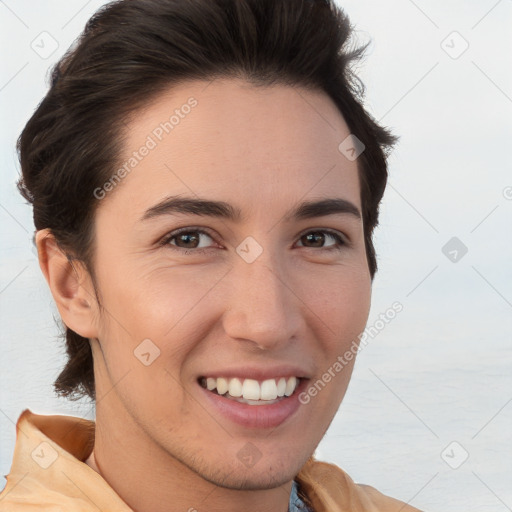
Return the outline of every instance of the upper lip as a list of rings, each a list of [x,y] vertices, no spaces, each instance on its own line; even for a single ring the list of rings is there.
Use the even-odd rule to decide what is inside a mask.
[[[282,365],[270,367],[238,366],[231,368],[227,368],[219,370],[212,370],[200,375],[200,377],[209,378],[232,378],[253,379],[258,381],[262,381],[270,379],[283,377],[288,378],[294,376],[300,378],[308,378],[309,373],[299,366],[287,365]]]

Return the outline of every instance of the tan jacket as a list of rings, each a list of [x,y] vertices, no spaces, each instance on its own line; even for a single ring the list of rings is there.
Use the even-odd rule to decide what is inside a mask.
[[[85,463],[93,448],[95,423],[84,419],[60,415],[47,416],[35,414],[26,408],[17,421],[17,437],[12,465],[5,488],[0,494],[0,512],[33,512],[43,510],[47,512],[97,512],[99,508],[104,512],[133,512],[100,475]],[[419,512],[417,509],[382,494],[372,487],[357,484],[342,470],[334,465],[318,461],[311,457],[301,470],[296,479],[315,512]]]

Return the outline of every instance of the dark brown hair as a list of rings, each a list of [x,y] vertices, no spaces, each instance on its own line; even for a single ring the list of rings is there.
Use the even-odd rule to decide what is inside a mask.
[[[358,159],[365,241],[370,273],[373,280],[377,267],[372,235],[378,220],[378,209],[387,181],[386,155],[396,139],[368,114],[362,106],[364,87],[348,66],[363,55],[365,47],[351,47],[352,28],[344,12],[330,0],[122,0],[108,3],[93,15],[79,38],[52,70],[50,89],[25,127],[17,142],[22,174],[17,186],[25,198],[33,204],[34,223],[37,230],[49,228],[60,246],[69,256],[84,263],[94,282],[94,270],[91,264],[94,250],[94,217],[97,200],[93,192],[113,175],[123,142],[121,126],[131,114],[169,87],[190,80],[209,80],[220,77],[242,78],[257,86],[281,84],[323,91],[335,102],[350,129],[366,147]],[[53,385],[58,393],[73,399],[85,395],[95,399],[95,391],[92,354],[88,340],[66,327],[66,346],[68,362]]]

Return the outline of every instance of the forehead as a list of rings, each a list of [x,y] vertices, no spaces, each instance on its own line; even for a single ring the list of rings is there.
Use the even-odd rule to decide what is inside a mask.
[[[133,201],[129,207],[141,207],[170,194],[210,196],[232,202],[238,198],[240,208],[255,206],[257,199],[270,200],[278,195],[281,202],[296,201],[308,195],[323,196],[343,195],[360,207],[357,163],[347,159],[337,148],[350,133],[344,119],[331,99],[324,93],[283,85],[268,87],[256,87],[243,80],[222,80],[189,82],[171,88],[134,114],[127,125],[124,147],[119,163],[128,169],[115,195],[131,194]],[[133,198],[133,192],[137,192],[137,198]]]

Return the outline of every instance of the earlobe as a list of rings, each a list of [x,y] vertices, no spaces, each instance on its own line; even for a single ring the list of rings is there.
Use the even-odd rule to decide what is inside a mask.
[[[63,322],[68,327],[85,338],[92,338],[97,337],[96,319],[97,304],[90,276],[83,263],[78,260],[71,260],[68,256],[59,246],[54,236],[48,228],[37,232],[35,238],[38,251],[39,263],[41,269],[49,286]]]

